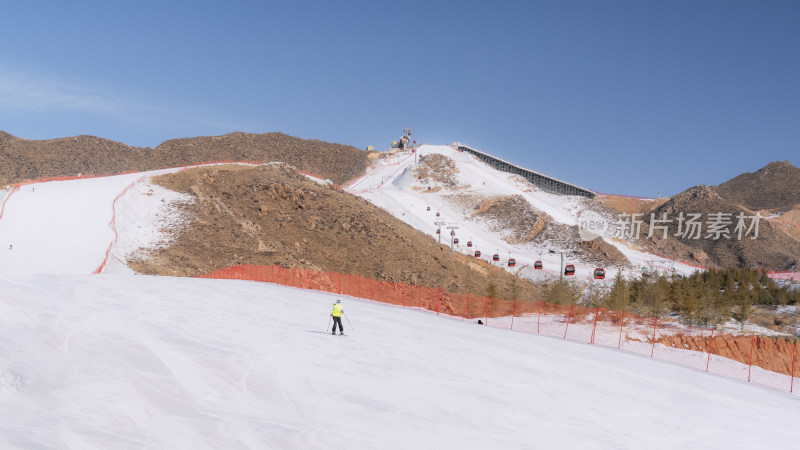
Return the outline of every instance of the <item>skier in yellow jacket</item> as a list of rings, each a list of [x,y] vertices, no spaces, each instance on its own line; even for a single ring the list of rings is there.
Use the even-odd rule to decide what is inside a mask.
[[[332,334],[336,335],[336,328],[338,323],[340,335],[343,335],[343,328],[341,319],[342,319],[343,310],[343,306],[341,300],[337,299],[335,303],[333,304],[332,308],[331,315],[333,319],[333,325]]]

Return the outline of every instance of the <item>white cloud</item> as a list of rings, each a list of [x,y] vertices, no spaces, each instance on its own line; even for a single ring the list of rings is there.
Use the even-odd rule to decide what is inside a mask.
[[[87,89],[54,80],[14,73],[9,73],[0,68],[0,109],[19,110],[25,110],[38,112],[52,110],[75,110],[88,112],[105,113],[121,112],[134,106],[121,101],[106,98]]]
[[[151,105],[117,96],[109,95],[100,92],[96,89],[56,79],[12,72],[0,65],[0,112],[20,112],[69,114],[70,112],[101,115],[105,118],[121,120],[129,124],[174,128],[199,127],[209,132],[253,128],[237,121],[234,123],[227,121],[198,116],[195,111],[188,113],[180,111],[192,108],[166,108],[160,105]]]

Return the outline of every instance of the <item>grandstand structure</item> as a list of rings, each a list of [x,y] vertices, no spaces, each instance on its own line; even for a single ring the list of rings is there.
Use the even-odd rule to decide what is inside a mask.
[[[522,176],[537,187],[546,192],[561,195],[568,195],[581,196],[589,198],[594,198],[597,194],[589,189],[578,186],[568,182],[551,177],[529,169],[524,168],[468,146],[460,143],[454,144],[458,151],[469,153],[498,170]]]

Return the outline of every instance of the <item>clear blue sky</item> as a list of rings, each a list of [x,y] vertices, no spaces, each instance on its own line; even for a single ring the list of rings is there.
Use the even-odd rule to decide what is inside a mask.
[[[109,1],[60,1],[17,2],[3,5],[0,34],[0,129],[22,138],[39,139],[91,134],[139,146],[154,146],[169,138],[224,134],[231,131],[262,132],[279,131],[296,136],[382,149],[410,125],[416,138],[425,143],[465,142],[510,161],[603,192],[650,196],[676,193],[696,184],[716,184],[776,160],[788,160],[800,167],[800,1],[615,1],[423,2]]]

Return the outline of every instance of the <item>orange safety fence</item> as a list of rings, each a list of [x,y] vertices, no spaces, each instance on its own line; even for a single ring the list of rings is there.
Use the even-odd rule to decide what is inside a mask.
[[[15,192],[19,191],[20,187],[20,184],[15,184],[12,189],[11,187],[8,193],[4,198],[2,204],[0,204],[0,219],[2,219],[5,209],[6,204],[9,199]]]
[[[791,281],[800,281],[800,272],[788,271],[779,272],[773,271],[768,271],[767,274],[769,278],[775,279]]]
[[[793,393],[800,378],[800,364],[796,341],[786,339],[727,332],[718,329],[687,326],[676,321],[597,307],[552,304],[544,301],[506,300],[470,294],[451,293],[442,289],[369,279],[355,275],[271,266],[237,265],[205,274],[199,278],[246,280],[275,283],[281,285],[346,295],[469,321],[475,323],[479,321],[489,326],[547,335],[578,342],[615,348],[723,376],[742,380]]]

